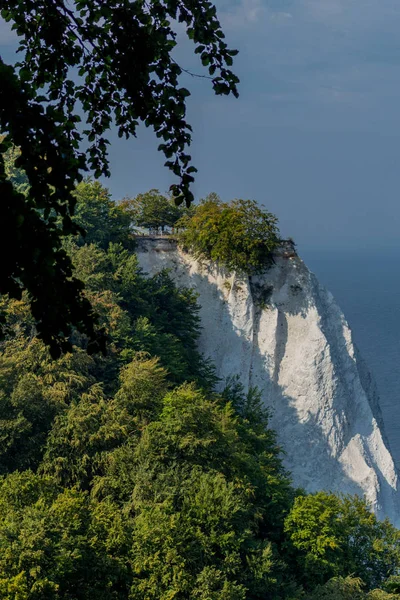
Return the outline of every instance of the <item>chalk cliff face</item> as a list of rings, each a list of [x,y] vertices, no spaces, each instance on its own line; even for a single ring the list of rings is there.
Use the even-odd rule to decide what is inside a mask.
[[[395,525],[400,526],[400,505],[398,476],[383,433],[377,396],[373,382],[352,341],[352,335],[344,316],[331,295],[289,247],[276,253],[274,265],[263,275],[250,277],[228,272],[214,264],[196,260],[179,250],[174,242],[167,239],[151,240],[139,240],[138,255],[140,264],[145,272],[153,274],[166,267],[178,285],[192,287],[197,291],[202,327],[199,349],[215,363],[220,378],[238,374],[245,388],[256,386],[260,389],[266,405],[271,408],[271,425],[277,432],[279,441],[285,452],[285,464],[292,474],[294,484],[309,491],[328,490],[365,495],[379,517],[388,516]]]

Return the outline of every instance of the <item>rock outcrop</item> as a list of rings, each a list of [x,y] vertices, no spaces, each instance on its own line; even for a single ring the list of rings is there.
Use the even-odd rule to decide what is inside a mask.
[[[178,249],[174,241],[167,239],[142,239],[138,244],[139,262],[144,271],[151,275],[166,267],[178,285],[192,287],[197,291],[202,327],[200,350],[214,361],[220,379],[238,374],[245,388],[256,386],[260,389],[265,403],[271,410],[271,425],[277,432],[279,441],[285,452],[285,464],[292,474],[294,484],[309,491],[328,490],[365,495],[378,517],[388,516],[394,524],[400,525],[400,508],[398,475],[384,435],[377,394],[372,380],[353,343],[351,332],[343,314],[330,293],[322,286],[289,245],[277,252],[273,264],[264,275],[251,277],[227,272],[215,264],[197,260]]]

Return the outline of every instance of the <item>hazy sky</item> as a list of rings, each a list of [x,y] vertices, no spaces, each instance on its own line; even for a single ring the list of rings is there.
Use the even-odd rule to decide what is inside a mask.
[[[278,215],[283,233],[295,237],[300,246],[330,250],[339,244],[346,248],[400,247],[399,229],[400,223],[400,4],[397,0],[216,0],[229,45],[241,50],[234,67],[241,80],[239,100],[213,96],[208,82],[187,77],[181,81],[194,91],[189,101],[189,118],[194,128],[194,141],[190,152],[199,171],[194,189],[197,198],[214,190],[225,199],[240,197],[256,199]],[[163,158],[156,150],[158,142],[150,131],[142,130],[137,140],[123,142],[114,137],[111,149],[112,177],[107,183],[115,198],[135,194],[153,187],[166,191],[174,179],[163,166]],[[191,45],[184,40],[178,56],[181,66],[201,72],[201,67],[191,55]],[[4,58],[9,53],[11,40],[5,29],[0,24],[0,37]]]

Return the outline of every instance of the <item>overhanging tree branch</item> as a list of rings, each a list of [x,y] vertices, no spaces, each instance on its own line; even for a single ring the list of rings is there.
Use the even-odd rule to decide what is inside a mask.
[[[71,266],[62,252],[61,237],[75,232],[73,223],[74,201],[71,193],[82,172],[88,169],[97,177],[110,174],[107,150],[109,131],[114,121],[120,136],[135,136],[140,122],[151,128],[162,141],[158,148],[166,157],[166,165],[179,180],[170,187],[177,202],[189,205],[194,198],[190,188],[196,171],[187,149],[191,142],[191,128],[186,119],[186,101],[191,92],[178,84],[182,71],[192,76],[211,79],[215,94],[237,94],[237,78],[230,69],[236,51],[228,49],[213,5],[207,0],[149,0],[145,3],[137,0],[74,0],[69,4],[63,0],[1,0],[1,17],[12,24],[17,35],[22,58],[15,70],[1,62],[2,82],[0,100],[1,128],[7,135],[5,149],[10,142],[22,148],[18,165],[25,169],[29,182],[29,194],[24,198],[16,194],[1,168],[1,183],[7,202],[3,203],[4,218],[14,236],[14,252],[10,253],[1,284],[2,293],[18,294],[24,288],[31,294],[31,302],[42,337],[56,350],[67,349],[71,325],[85,330],[94,343],[94,321],[77,282],[71,278]],[[171,55],[177,43],[172,21],[182,22],[208,75],[198,75],[178,65]],[[86,118],[86,128],[83,134],[77,125],[76,105],[80,107]],[[90,142],[85,157],[79,150],[83,141]],[[13,109],[8,108],[10,101],[15,102]],[[61,296],[66,307],[61,306]]]

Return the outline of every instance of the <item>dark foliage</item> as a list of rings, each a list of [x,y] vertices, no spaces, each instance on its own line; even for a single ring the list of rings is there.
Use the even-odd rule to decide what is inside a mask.
[[[85,169],[91,169],[96,177],[109,174],[107,151],[107,133],[114,121],[120,136],[135,136],[140,121],[151,127],[162,141],[159,147],[168,160],[166,164],[180,180],[172,189],[178,202],[191,202],[193,198],[190,188],[195,170],[186,151],[191,139],[191,129],[185,118],[188,89],[178,86],[182,70],[171,55],[177,43],[173,22],[182,23],[211,79],[215,94],[237,94],[238,79],[229,68],[236,51],[228,49],[213,5],[207,0],[151,0],[147,2],[132,0],[75,0],[69,3],[63,0],[1,0],[1,16],[12,25],[19,38],[20,61],[15,68],[0,61],[0,131],[6,135],[0,147],[0,219],[7,238],[3,235],[0,247],[3,258],[0,270],[0,292],[20,299],[22,289],[28,291],[39,334],[55,356],[71,348],[69,340],[72,325],[88,336],[90,351],[104,350],[105,340],[101,332],[96,330],[96,319],[78,280],[72,277],[71,262],[61,246],[61,236],[78,233],[79,227],[72,220],[75,204],[73,190]],[[6,177],[2,154],[12,143],[21,149],[17,163],[25,172],[30,185],[24,195]],[[87,128],[80,129],[78,112],[84,113]],[[90,143],[86,156],[80,151],[82,140]]]

